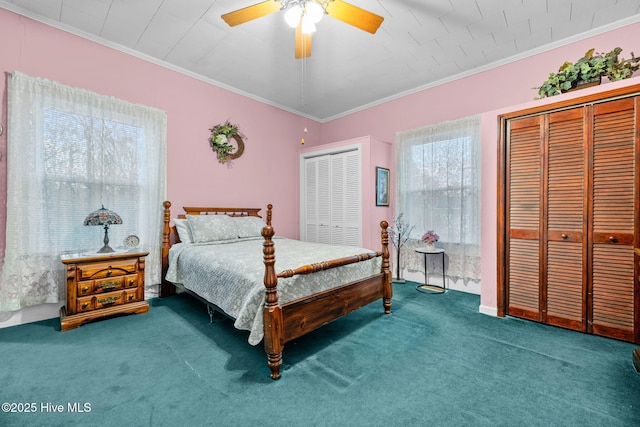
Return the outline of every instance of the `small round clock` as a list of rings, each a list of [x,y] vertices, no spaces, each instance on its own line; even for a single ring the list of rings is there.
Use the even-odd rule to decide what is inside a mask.
[[[130,249],[133,248],[137,247],[140,241],[138,236],[132,234],[127,236],[124,240],[124,246]]]

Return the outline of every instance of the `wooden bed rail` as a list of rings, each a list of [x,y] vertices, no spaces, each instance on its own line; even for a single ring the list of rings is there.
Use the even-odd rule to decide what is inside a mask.
[[[346,265],[363,261],[383,255],[380,251],[375,253],[367,253],[356,255],[346,257],[303,266],[297,268],[293,270],[285,270],[277,274],[277,278],[288,278],[297,275],[311,274],[317,272],[334,268]]]

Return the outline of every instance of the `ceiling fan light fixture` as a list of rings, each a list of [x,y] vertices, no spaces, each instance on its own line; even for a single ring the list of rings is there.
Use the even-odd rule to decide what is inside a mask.
[[[305,58],[311,56],[311,34],[316,30],[315,26],[322,18],[324,14],[359,29],[375,34],[385,18],[342,0],[263,0],[258,3],[224,14],[220,17],[230,26],[232,27],[284,10],[285,21],[290,27],[295,28],[295,59]]]
[[[295,28],[299,25],[303,13],[303,9],[300,6],[296,5],[292,7],[285,13],[284,18],[286,22],[290,27]]]
[[[302,22],[302,33],[305,34],[310,34],[316,31],[316,27],[314,22],[311,21],[305,17],[303,17]]]
[[[305,4],[305,11],[304,15],[306,19],[308,19],[315,24],[316,23],[320,22],[324,14],[323,8],[317,3],[313,1],[310,1]]]

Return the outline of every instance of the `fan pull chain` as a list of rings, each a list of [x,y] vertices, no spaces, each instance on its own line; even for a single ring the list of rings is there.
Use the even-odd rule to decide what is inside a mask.
[[[301,81],[301,108],[303,112],[305,108],[305,91],[306,63],[306,51],[301,60],[301,68],[302,72]],[[307,131],[307,129],[305,125],[303,137],[301,139],[301,145],[305,144],[305,138]]]

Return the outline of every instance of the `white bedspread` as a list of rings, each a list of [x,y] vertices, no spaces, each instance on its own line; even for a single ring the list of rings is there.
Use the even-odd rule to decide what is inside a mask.
[[[262,312],[265,290],[264,285],[263,238],[248,238],[204,244],[175,244],[170,251],[170,263],[166,278],[171,282],[180,284],[221,309],[235,319],[235,328],[251,331],[248,340],[251,345],[257,345],[263,339],[263,323]],[[278,279],[278,297],[281,304],[328,289],[334,286],[362,279],[381,272],[381,256],[369,260],[307,275],[298,275],[291,278]],[[348,246],[339,246],[305,242],[283,238],[275,238],[274,243],[276,263],[275,268],[276,273],[310,264],[373,251],[365,249]]]

